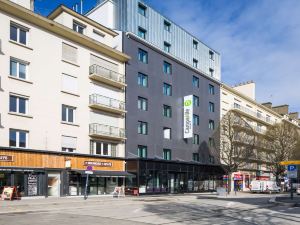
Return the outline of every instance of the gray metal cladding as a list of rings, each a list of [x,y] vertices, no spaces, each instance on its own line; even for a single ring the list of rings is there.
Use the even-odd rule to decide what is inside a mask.
[[[147,41],[161,49],[164,47],[164,42],[171,44],[171,54],[188,64],[192,65],[194,59],[198,60],[198,69],[202,72],[208,75],[210,74],[209,70],[210,68],[214,70],[214,77],[219,80],[221,79],[220,62],[220,55],[215,51],[204,44],[199,40],[177,25],[153,9],[142,2],[137,0],[114,0],[117,9],[116,18],[117,23],[115,28],[117,29],[138,34],[138,27],[145,29],[147,31],[146,36]],[[138,6],[139,2],[146,6],[146,16],[140,15],[138,12]],[[171,23],[171,30],[169,32],[164,29],[164,22],[165,20]],[[193,49],[193,40],[198,41],[198,49]],[[209,55],[209,51],[214,51],[214,60],[210,59]]]

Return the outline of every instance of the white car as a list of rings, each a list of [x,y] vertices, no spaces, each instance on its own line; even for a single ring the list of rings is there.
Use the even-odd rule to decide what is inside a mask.
[[[300,195],[300,188],[299,186],[296,190],[297,195]]]
[[[280,192],[280,187],[278,187],[275,181],[267,181],[259,180],[255,180],[251,182],[250,187],[251,192],[265,193],[276,192]]]

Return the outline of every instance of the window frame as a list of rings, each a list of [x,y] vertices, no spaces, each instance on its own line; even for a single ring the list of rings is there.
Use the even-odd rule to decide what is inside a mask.
[[[164,61],[163,64],[163,70],[164,74],[171,75],[172,75],[172,64],[166,61]]]
[[[142,121],[138,121],[138,134],[144,135],[148,135],[148,122]],[[142,125],[145,125],[145,131],[143,128],[144,126]]]
[[[139,1],[138,6],[138,14],[139,14],[145,17],[147,16],[147,7],[141,3]]]
[[[194,68],[198,68],[198,63],[199,61],[197,59],[193,58],[193,66]]]
[[[138,72],[138,85],[144,87],[148,87],[148,75],[144,74],[145,73]],[[146,85],[142,84],[145,83],[142,81],[146,80]]]
[[[83,24],[75,20],[73,20],[72,28],[73,30],[74,31],[80,34],[84,35],[85,33],[86,25]],[[78,28],[81,28],[82,29],[82,33],[80,32],[79,32]],[[75,24],[76,28],[74,30],[74,26]]]
[[[215,95],[215,86],[211,84],[209,84],[209,94],[214,95]]]
[[[200,138],[199,134],[195,134],[194,132],[193,137],[193,144],[196,145],[200,145]]]
[[[200,86],[200,81],[199,77],[198,77],[194,75],[193,76],[192,81],[193,87],[199,88]],[[196,84],[195,86],[195,82],[196,80]]]
[[[138,29],[138,37],[142,38],[142,39],[146,40],[147,30],[139,26]],[[142,34],[144,35],[139,35]]]
[[[165,105],[164,103],[163,108],[163,116],[168,118],[172,118],[172,107],[168,105]]]
[[[164,82],[163,85],[163,92],[164,96],[172,96],[172,85],[169,84]]]
[[[213,77],[214,75],[214,69],[210,68],[209,69],[209,75]]]
[[[138,48],[138,61],[144,63],[144,64],[148,64],[148,52],[140,48]]]
[[[200,119],[199,115],[193,114],[193,125],[195,126],[199,126],[200,124]],[[194,119],[197,118],[196,120]]]
[[[28,71],[29,62],[12,57],[10,57],[9,64],[9,76],[12,77],[17,78],[15,79],[25,80],[29,80],[29,76]],[[24,72],[25,78],[21,77],[20,74],[20,65],[23,65],[25,68],[25,74]],[[13,74],[12,63],[16,63],[16,75]]]
[[[29,144],[28,141],[29,143],[29,131],[17,129],[14,129],[10,128],[9,131],[9,146],[13,148],[20,148],[24,149],[28,148]],[[20,134],[21,132],[25,134],[25,147],[21,147],[20,144]],[[11,132],[15,132],[16,136],[16,141],[15,139],[16,146],[11,145]]]
[[[148,150],[147,146],[143,145],[139,145],[137,146],[138,156],[140,158],[147,158],[148,153],[147,148]]]
[[[73,106],[65,105],[67,104],[62,104],[62,109],[61,114],[62,112],[61,117],[62,115],[61,120],[64,123],[75,124],[76,118],[76,110],[77,108]],[[72,110],[73,114],[73,121],[70,121],[69,115],[70,109]],[[63,112],[65,106],[65,111],[66,109],[65,114],[66,120],[64,120],[63,116]]]
[[[163,151],[163,159],[166,160],[172,160],[172,151],[173,150],[164,148]]]
[[[163,127],[163,138],[169,140],[173,139],[172,138],[172,129],[168,127]],[[166,137],[165,135],[165,131],[169,130],[167,131],[169,131],[169,137]]]
[[[29,31],[30,29],[24,26],[19,24],[12,21],[10,21],[10,37],[9,35],[10,41],[12,41],[25,46],[28,46],[29,38]],[[16,40],[12,39],[11,27],[12,27],[16,28],[17,32],[16,33]],[[20,35],[21,35],[20,31],[23,31],[25,34],[25,44],[21,42],[21,38]]]
[[[215,129],[215,125],[214,120],[210,119],[209,122],[209,128],[210,130],[214,130]]]
[[[164,30],[168,32],[171,32],[171,23],[166,20],[165,19],[163,24],[164,26]]]
[[[211,50],[209,50],[209,59],[214,60],[214,52]]]
[[[209,110],[207,111],[211,112],[215,112],[215,104],[213,102],[209,102]]]
[[[171,44],[165,41],[164,42],[164,51],[168,53],[172,52],[171,51]]]
[[[192,155],[194,163],[195,162],[200,162],[200,158],[199,153],[193,153]]]
[[[148,111],[148,99],[140,96],[138,96],[138,109],[144,111]],[[144,105],[145,107],[145,108],[143,107]],[[146,104],[143,104],[144,103]]]
[[[195,107],[199,107],[200,105],[199,96],[193,95],[193,106]]]
[[[193,48],[196,50],[198,50],[198,46],[199,42],[194,39],[193,40]]]
[[[24,115],[28,115],[29,109],[28,111],[29,105],[29,97],[25,96],[18,95],[16,94],[10,93],[9,96],[9,112],[12,113],[20,114]],[[12,111],[11,108],[11,99],[12,97],[16,98],[16,106],[15,104],[16,111]],[[25,112],[20,112],[20,99],[23,99],[25,102]]]

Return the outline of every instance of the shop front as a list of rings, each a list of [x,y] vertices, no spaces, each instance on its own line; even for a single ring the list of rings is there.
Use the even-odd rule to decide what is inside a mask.
[[[126,163],[126,168],[128,172],[135,175],[134,177],[130,177],[126,179],[126,189],[134,188],[138,188],[140,194],[170,193],[197,192],[211,191],[216,190],[216,187],[221,186],[223,181],[222,178],[224,171],[220,165],[205,165],[162,160],[152,159],[128,159]]]
[[[56,152],[27,150],[9,149],[2,149],[0,152],[0,195],[5,186],[14,186],[21,197],[38,196],[55,197],[80,195],[84,195],[86,180],[87,176],[85,172],[88,166],[92,171],[93,174],[89,175],[88,193],[91,195],[103,195],[110,194],[114,191],[115,187],[124,186],[125,182],[125,178],[132,175],[124,171],[125,163],[124,159],[119,158],[103,157],[87,155]]]

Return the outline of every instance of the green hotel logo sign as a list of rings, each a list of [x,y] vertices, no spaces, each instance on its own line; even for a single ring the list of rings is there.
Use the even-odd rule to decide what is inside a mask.
[[[184,101],[184,106],[190,106],[192,104],[192,100],[188,99],[189,100]]]

